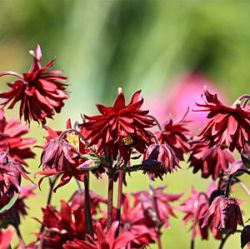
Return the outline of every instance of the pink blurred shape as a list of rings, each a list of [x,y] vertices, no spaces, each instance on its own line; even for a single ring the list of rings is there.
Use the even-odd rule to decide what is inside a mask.
[[[192,72],[194,73],[187,74],[169,83],[167,87],[157,96],[156,96],[146,103],[147,107],[150,111],[159,121],[163,123],[170,118],[177,120],[181,120],[189,108],[189,111],[187,115],[186,120],[193,121],[189,123],[189,128],[196,134],[197,134],[206,120],[206,112],[192,112],[198,109],[195,103],[203,103],[204,101],[201,96],[204,91],[205,85],[209,91],[213,93],[218,93],[220,92],[213,82],[207,78],[203,74],[196,72]],[[224,97],[219,94],[219,99],[223,101]]]

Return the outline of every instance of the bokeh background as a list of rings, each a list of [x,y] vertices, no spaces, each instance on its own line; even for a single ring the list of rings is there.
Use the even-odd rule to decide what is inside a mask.
[[[81,121],[80,114],[84,113],[88,114],[95,113],[95,103],[112,104],[119,86],[123,88],[126,95],[130,96],[136,89],[142,89],[146,102],[146,106],[162,121],[167,120],[170,116],[178,119],[183,116],[188,106],[192,109],[195,101],[199,98],[204,85],[219,92],[221,97],[227,101],[232,101],[241,94],[248,92],[250,83],[250,2],[229,0],[213,1],[192,0],[188,1],[139,0],[24,0],[0,0],[0,71],[13,70],[24,72],[28,69],[31,61],[28,51],[34,48],[38,42],[44,51],[44,61],[56,57],[57,61],[56,68],[62,68],[70,80],[70,97],[61,114],[55,116],[54,120],[48,122],[48,125],[56,129],[63,129],[67,118]],[[156,184],[166,184],[169,192],[176,193],[181,192],[188,194],[192,185],[201,190],[206,190],[210,181],[200,179],[200,175],[193,175],[187,165],[183,164],[182,170],[165,178],[162,183],[156,181]],[[164,248],[178,249],[189,248],[190,236],[189,226],[184,227],[181,220],[182,215],[177,212],[178,219],[171,219],[171,228],[164,233]],[[37,196],[29,201],[30,215],[22,222],[25,240],[32,241],[39,225],[32,217],[41,217],[41,207],[45,205],[47,192],[45,181],[41,191],[37,190]],[[146,175],[136,174],[129,179],[127,190],[131,192],[148,188]],[[60,199],[67,199],[76,188],[74,181],[69,186],[59,189],[52,202],[58,206]],[[31,124],[31,135],[37,138],[37,144],[41,144],[46,133],[36,124]],[[91,183],[94,189],[101,194],[106,194],[106,178],[97,183],[93,178]],[[217,248],[219,243],[213,240],[202,242],[198,239],[195,248]],[[36,160],[29,160],[29,170],[32,174],[38,170],[40,149],[33,149],[37,154]],[[239,235],[229,239],[225,248],[240,248]],[[188,117],[197,121],[197,125],[192,129],[198,133],[204,118],[190,113]],[[248,202],[249,198],[237,186],[234,194],[238,194]],[[1,78],[0,91],[4,90],[6,79]],[[7,111],[8,117],[18,116],[16,111]],[[245,213],[248,214],[247,205],[244,205]]]

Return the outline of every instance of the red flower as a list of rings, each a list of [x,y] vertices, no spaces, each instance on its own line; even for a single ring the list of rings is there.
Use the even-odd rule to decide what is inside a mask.
[[[66,84],[64,83],[67,78],[60,75],[62,71],[58,70],[50,71],[47,70],[54,66],[55,60],[49,61],[43,68],[41,65],[42,54],[39,44],[34,51],[31,51],[31,55],[35,58],[28,73],[20,74],[12,71],[0,73],[0,76],[10,75],[14,76],[19,79],[13,83],[8,83],[8,86],[12,89],[6,92],[0,93],[0,97],[5,99],[3,103],[2,103],[5,107],[8,103],[11,110],[20,100],[20,117],[24,116],[24,120],[30,122],[32,119],[42,124],[46,123],[46,118],[52,118],[55,112],[59,113],[63,105],[63,101],[69,97],[65,92]]]
[[[133,194],[136,200],[135,204],[141,204],[145,215],[146,215],[148,225],[150,225],[154,227],[161,224],[155,224],[158,222],[162,223],[165,227],[169,227],[169,218],[170,216],[175,217],[177,217],[176,216],[171,205],[171,202],[174,202],[178,200],[182,195],[183,194],[170,194],[164,193],[165,186],[161,186],[154,189],[152,188],[150,192],[151,193],[144,191],[138,192]],[[154,203],[155,200],[155,205]],[[156,217],[157,219],[154,218]]]
[[[92,161],[82,157],[81,154],[86,154],[88,151],[81,141],[80,143],[79,136],[73,133],[68,133],[60,137],[61,131],[57,132],[47,127],[46,128],[49,134],[46,138],[46,142],[47,141],[41,156],[41,163],[43,170],[35,174],[45,175],[39,182],[39,185],[44,178],[54,175],[62,175],[60,182],[54,190],[55,191],[60,187],[66,184],[74,177],[78,179],[79,181],[83,181],[86,173],[82,168],[84,168],[92,162]],[[70,130],[71,124],[69,119],[67,123],[67,128]]]
[[[157,133],[158,139],[161,144],[166,144],[170,146],[175,153],[178,159],[180,160],[184,160],[184,157],[183,157],[185,153],[189,152],[190,148],[189,141],[191,135],[190,131],[186,128],[187,122],[183,121],[178,122],[174,122],[171,118],[169,121],[164,124],[164,126],[163,130]]]
[[[28,133],[29,131],[28,127],[24,124],[20,123],[17,119],[12,119],[8,121],[5,118],[4,112],[1,108],[0,111],[0,150],[6,151],[4,150],[8,149],[9,150],[9,154],[14,160],[18,161],[23,164],[25,164],[24,160],[30,158],[32,158],[36,155],[31,151],[30,146],[32,146],[36,141],[36,139],[28,138],[23,138],[22,136]]]
[[[84,208],[78,205],[72,206],[61,200],[61,210],[60,212],[51,206],[50,205],[43,209],[43,224],[45,228],[46,233],[43,239],[43,248],[47,248],[54,249],[62,248],[66,241],[70,241],[76,239],[83,239],[85,232],[85,219]]]
[[[153,180],[156,177],[160,177],[162,180],[162,175],[164,174],[171,173],[178,168],[179,168],[178,161],[175,154],[171,148],[166,144],[150,144],[147,149],[144,157],[144,161],[142,163],[142,167],[144,171],[145,172],[149,173],[149,174]]]
[[[218,100],[217,95],[214,95],[205,90],[204,94],[206,99],[206,104],[196,104],[204,109],[199,111],[207,111],[208,113],[207,117],[209,120],[205,127],[200,134],[204,140],[208,141],[210,146],[217,145],[228,147],[232,152],[236,147],[240,152],[243,146],[243,145],[250,142],[250,113],[249,108],[245,107],[239,103],[232,106],[226,106]]]
[[[82,249],[125,249],[128,244],[134,240],[134,236],[132,233],[125,231],[121,232],[118,237],[115,236],[119,223],[120,222],[113,222],[112,226],[111,227],[108,231],[105,231],[102,227],[100,223],[97,223],[96,228],[96,239],[92,240],[90,237],[89,241],[86,240],[82,242],[83,246]]]
[[[202,177],[207,178],[210,176],[215,180],[226,172],[230,164],[234,162],[235,161],[233,157],[230,152],[226,149],[223,149],[219,146],[217,146],[209,147],[207,143],[205,142],[199,141],[195,141],[192,146],[192,151],[189,158],[190,166],[191,167],[193,167],[193,173],[197,173],[200,170],[202,174]]]
[[[239,224],[243,226],[243,223],[241,211],[239,206],[236,200],[231,198],[222,196],[217,196],[213,201],[210,206],[208,211],[205,216],[203,223],[203,227],[206,226],[210,226],[210,225],[214,228],[226,233],[234,233],[237,229],[237,224]]]
[[[120,225],[122,227],[122,231],[128,231],[132,234],[133,234],[135,238],[131,243],[131,248],[141,248],[146,246],[150,244],[151,243],[156,241],[156,233],[154,228],[150,227],[147,226],[145,217],[144,212],[141,206],[141,203],[135,203],[132,205],[130,204],[130,200],[128,195],[125,195],[123,199],[123,206],[122,204],[123,210]]]
[[[10,225],[12,224],[15,228],[16,227],[20,224],[20,216],[22,215],[23,217],[27,215],[27,207],[25,202],[30,196],[34,196],[33,190],[34,190],[36,186],[34,184],[33,186],[29,186],[21,187],[21,190],[19,195],[17,199],[12,207],[2,214],[1,213],[0,219],[2,223],[6,223]]]
[[[209,209],[209,200],[210,196],[213,192],[213,191],[217,189],[215,184],[213,183],[212,183],[209,188],[208,193],[199,192],[194,189],[192,189],[191,194],[191,196],[186,199],[178,208],[178,210],[183,211],[185,215],[183,219],[184,223],[185,224],[186,224],[191,221],[192,223],[192,239],[194,239],[197,235],[201,237],[204,241],[208,239],[208,232],[210,228],[212,232],[212,233],[216,239],[220,239],[220,237],[217,231],[207,225],[202,227],[204,216],[207,212]]]
[[[106,151],[114,160],[117,156],[119,152],[126,162],[129,160],[132,148],[133,148],[142,153],[144,152],[146,147],[151,141],[152,137],[151,133],[147,129],[155,125],[154,121],[151,117],[147,116],[148,111],[140,110],[144,100],[140,98],[140,91],[137,91],[132,97],[131,101],[127,106],[125,103],[125,98],[123,92],[119,92],[118,96],[112,108],[98,104],[97,107],[101,114],[96,116],[85,116],[87,121],[82,125],[89,132],[87,138],[91,145],[96,145],[99,153]]]
[[[11,160],[8,156],[8,152],[0,152],[0,204],[0,208],[7,204],[14,195],[15,193],[19,193],[21,189],[20,186],[21,180],[21,176],[23,176],[27,178],[25,174],[24,170],[21,164]]]
[[[11,243],[13,237],[13,233],[10,229],[2,230],[4,229],[0,230],[0,248],[3,249],[8,249]]]

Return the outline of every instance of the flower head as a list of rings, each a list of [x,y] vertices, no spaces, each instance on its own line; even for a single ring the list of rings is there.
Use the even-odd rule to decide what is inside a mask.
[[[15,193],[19,193],[21,189],[20,186],[21,180],[21,176],[25,176],[26,177],[24,170],[21,164],[17,162],[11,160],[8,155],[8,152],[0,152],[0,204],[0,208],[1,208],[10,201],[10,200],[14,195]]]
[[[185,215],[183,219],[184,224],[188,224],[186,223],[190,222],[192,223],[192,238],[193,240],[196,236],[200,236],[203,240],[207,240],[208,238],[208,232],[210,228],[212,232],[212,233],[216,239],[220,239],[219,233],[214,229],[209,226],[210,225],[203,226],[203,222],[204,216],[207,212],[209,209],[209,201],[210,197],[214,192],[217,188],[215,184],[212,182],[207,192],[208,193],[199,192],[192,188],[190,197],[189,197],[185,200],[183,202],[178,208],[178,210],[182,211]]]
[[[189,156],[190,167],[193,167],[193,172],[195,173],[199,171],[201,171],[202,177],[207,178],[210,176],[215,180],[227,171],[229,165],[235,161],[231,153],[226,149],[221,148],[220,146],[216,146],[210,147],[209,146],[206,142],[200,141],[195,141],[192,146],[190,157]]]
[[[210,146],[217,145],[229,148],[232,152],[236,147],[240,152],[243,146],[243,145],[250,142],[250,113],[249,108],[246,107],[238,101],[232,106],[227,106],[220,102],[216,94],[214,95],[205,90],[204,95],[206,99],[206,104],[196,104],[200,107],[204,109],[199,110],[208,112],[207,117],[209,120],[205,127],[200,134],[202,138],[208,142]]]
[[[140,96],[140,91],[135,92],[129,104],[125,105],[125,98],[123,92],[120,91],[116,100],[112,107],[105,106],[98,104],[97,107],[101,115],[93,116],[85,116],[86,122],[82,124],[88,132],[87,138],[91,145],[96,145],[99,153],[107,152],[114,160],[117,156],[119,152],[125,161],[128,161],[133,148],[142,153],[144,152],[146,147],[151,141],[152,137],[151,133],[147,130],[155,125],[154,120],[147,115],[149,111],[142,110],[141,107],[144,100]]]
[[[163,130],[157,133],[158,139],[160,143],[165,144],[165,143],[169,145],[175,153],[178,159],[180,160],[184,160],[184,154],[188,152],[189,152],[190,148],[189,140],[191,136],[191,134],[187,127],[187,122],[183,121],[178,122],[174,122],[172,119],[168,119],[170,120],[164,124],[163,129]]]
[[[59,113],[63,105],[63,101],[69,97],[65,91],[66,86],[65,81],[67,78],[61,75],[61,71],[59,70],[48,71],[54,64],[56,60],[51,60],[44,66],[41,65],[42,56],[42,52],[40,47],[38,44],[34,51],[30,51],[30,53],[34,58],[33,62],[30,69],[27,73],[21,74],[12,71],[8,72],[4,72],[0,73],[0,76],[10,75],[19,78],[13,83],[8,83],[8,85],[11,89],[6,92],[0,93],[0,97],[4,99],[2,104],[5,106],[9,104],[9,108],[11,109],[15,106],[17,102],[20,102],[20,117],[24,116],[24,120],[28,122],[31,120],[33,120],[43,124],[46,123],[46,118],[52,118],[55,112]]]
[[[44,248],[50,248],[52,249],[63,248],[63,245],[68,241],[76,239],[83,239],[85,232],[85,221],[84,208],[78,205],[73,206],[69,204],[64,201],[61,201],[61,211],[56,210],[55,208],[50,205],[43,209],[43,223],[46,232],[43,240],[43,244]]]
[[[135,204],[141,204],[143,210],[145,215],[146,215],[147,219],[146,223],[150,226],[154,227],[164,225],[164,227],[169,227],[169,216],[176,217],[174,210],[170,202],[174,202],[178,200],[182,196],[182,192],[181,194],[172,194],[164,193],[165,187],[165,186],[155,188],[151,188],[150,192],[143,191],[139,192],[133,194],[135,198]]]
[[[145,172],[149,173],[149,174],[153,180],[156,177],[160,177],[162,180],[162,175],[166,174],[167,173],[171,173],[179,167],[178,163],[178,159],[177,159],[175,154],[171,148],[166,144],[150,144],[147,149],[144,157],[144,161],[142,163],[142,167],[144,171]]]
[[[202,227],[210,225],[214,228],[222,232],[227,233],[234,233],[237,229],[237,224],[239,224],[243,226],[243,223],[241,211],[239,206],[236,200],[231,198],[222,196],[219,196],[214,199],[209,208],[204,218],[203,224]]]
[[[8,121],[7,121],[5,117],[4,110],[0,109],[0,150],[4,150],[3,151],[7,150],[9,151],[9,155],[15,160],[21,162],[19,163],[25,164],[24,160],[30,158],[32,158],[36,155],[31,151],[30,147],[35,143],[36,139],[30,138],[23,138],[22,136],[28,133],[29,131],[28,127],[24,124],[20,123],[21,122],[16,119],[12,119]]]

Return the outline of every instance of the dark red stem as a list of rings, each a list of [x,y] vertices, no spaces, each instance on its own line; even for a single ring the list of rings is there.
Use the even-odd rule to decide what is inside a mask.
[[[90,202],[89,185],[89,172],[87,172],[84,179],[84,185],[85,189],[84,193],[85,197],[85,212],[86,230],[86,234],[91,234],[89,235],[93,236],[93,227],[92,222],[91,209]]]
[[[111,171],[108,175],[108,201],[107,212],[108,216],[107,221],[107,228],[109,229],[111,227],[112,223],[113,204],[113,187],[114,179],[113,174]]]
[[[123,192],[122,194],[123,185],[123,181],[125,174],[125,172],[120,172],[119,174],[118,185],[117,202],[116,220],[116,221],[120,221],[121,215],[122,198]],[[116,232],[116,236],[120,235],[119,234],[119,225]]]

